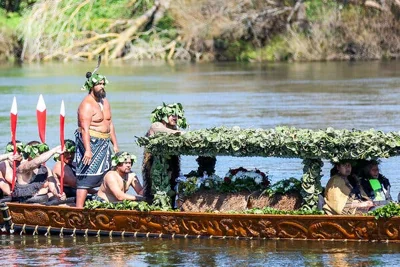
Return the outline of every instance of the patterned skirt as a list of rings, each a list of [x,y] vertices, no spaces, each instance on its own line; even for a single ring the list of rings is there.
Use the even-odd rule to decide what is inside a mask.
[[[77,164],[76,170],[77,184],[77,189],[85,189],[94,188],[100,186],[103,180],[105,174],[111,167],[111,156],[112,152],[110,143],[111,144],[109,135],[100,133],[95,137],[94,131],[90,131],[90,146],[92,154],[92,159],[88,165],[84,165],[82,160],[85,153],[85,149],[83,143],[82,135],[79,130],[75,131],[76,145],[76,149],[75,160]]]

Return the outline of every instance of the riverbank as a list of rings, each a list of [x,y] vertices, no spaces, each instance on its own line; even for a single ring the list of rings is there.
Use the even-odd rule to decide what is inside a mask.
[[[3,3],[0,7],[0,61],[21,61],[25,62],[59,60],[92,60],[102,53],[104,60],[156,60],[219,61],[309,61],[397,59],[400,54],[400,22],[399,18],[400,8],[396,1],[385,1],[385,5],[381,5],[381,1],[335,1],[331,0],[295,1],[272,1],[206,0],[202,1],[186,0],[176,0],[142,1],[120,0],[108,6],[98,1],[87,0],[82,2],[70,0],[54,1],[39,0],[35,1],[20,1],[20,6],[8,6]]]

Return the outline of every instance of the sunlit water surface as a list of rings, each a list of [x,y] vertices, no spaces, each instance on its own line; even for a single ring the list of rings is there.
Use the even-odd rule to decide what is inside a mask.
[[[0,236],[0,242],[2,249],[1,266],[11,266],[13,262],[17,266],[330,266],[398,266],[400,244],[353,242],[269,240],[221,240],[199,239],[166,239],[90,237],[53,237],[21,236]]]
[[[105,74],[110,82],[106,89],[112,108],[114,123],[120,148],[138,155],[138,161],[133,167],[134,171],[140,173],[143,149],[135,145],[135,137],[144,135],[150,124],[149,117],[153,109],[162,103],[182,102],[186,116],[192,130],[224,125],[229,127],[236,126],[243,128],[269,128],[284,125],[301,128],[322,129],[329,127],[340,129],[378,129],[384,131],[400,131],[400,93],[399,62],[320,63],[286,64],[181,64],[169,65],[161,63],[111,64],[101,66],[100,73]],[[0,264],[35,265],[60,264],[59,260],[63,257],[64,265],[89,265],[93,264],[145,266],[150,265],[287,265],[304,265],[321,266],[327,264],[347,263],[353,266],[391,265],[400,260],[399,245],[316,242],[181,240],[135,240],[60,239],[38,239],[18,237],[1,237],[6,258],[0,256]],[[48,117],[46,142],[51,146],[57,145],[59,138],[59,114],[61,99],[66,103],[66,137],[73,139],[73,133],[76,128],[76,109],[87,92],[80,91],[86,72],[94,68],[94,63],[47,63],[42,65],[25,65],[21,67],[6,65],[0,66],[0,90],[2,97],[0,108],[0,147],[4,147],[10,138],[9,114],[13,96],[17,97],[18,109],[17,139],[28,141],[38,139],[36,120],[36,106],[39,94],[43,94],[46,103]],[[289,177],[301,178],[303,165],[299,159],[217,157],[217,175],[223,176],[229,169],[241,166],[251,168],[255,167],[267,172],[272,182]],[[391,180],[394,199],[400,190],[398,168],[400,161],[398,157],[382,160],[381,171]],[[182,157],[182,168],[185,173],[197,168],[195,157]],[[329,162],[324,163],[322,185],[326,184],[331,166]]]

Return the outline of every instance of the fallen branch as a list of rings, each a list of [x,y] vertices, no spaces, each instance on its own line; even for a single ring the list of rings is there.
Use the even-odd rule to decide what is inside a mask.
[[[176,41],[174,40],[175,41],[171,42],[170,51],[168,54],[167,59],[170,60],[171,60],[174,54],[176,45]]]
[[[92,43],[93,42],[97,40],[102,39],[113,37],[117,37],[120,35],[116,33],[108,33],[106,34],[99,34],[93,37],[77,42],[72,46],[64,50],[64,52],[68,52],[73,49],[77,47]]]
[[[386,9],[385,8],[376,2],[372,0],[367,0],[367,2],[366,0],[364,4],[365,6],[365,7],[377,9],[382,11],[382,10]]]
[[[123,25],[125,25],[132,22],[132,20],[125,20],[119,19],[115,21],[109,26],[108,26],[107,30],[110,31],[115,27]]]
[[[295,5],[292,9],[286,21],[287,26],[288,30],[290,28],[291,20],[293,16],[298,10],[302,4],[303,2],[303,0],[298,0]]]
[[[117,37],[120,35],[116,33],[108,33],[106,34],[96,34],[96,36],[74,43],[72,46],[66,48],[62,51],[56,51],[56,52],[49,55],[46,55],[42,60],[47,61],[60,55],[66,55],[73,50],[92,43],[100,39],[104,39],[113,37]],[[97,49],[91,53],[94,55],[90,57],[92,58],[100,53],[104,48],[98,52]],[[110,44],[109,43],[108,41],[105,45],[106,45]],[[70,56],[67,57],[70,58]]]
[[[128,42],[133,34],[137,32],[139,29],[150,21],[152,17],[158,9],[159,5],[157,2],[155,5],[144,14],[138,18],[134,21],[133,25],[120,34],[120,35],[116,40],[117,44],[115,48],[109,58],[110,59],[114,59],[121,56],[123,48],[125,47],[126,42]]]

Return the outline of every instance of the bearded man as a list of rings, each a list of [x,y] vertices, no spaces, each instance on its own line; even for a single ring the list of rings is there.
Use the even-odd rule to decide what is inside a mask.
[[[82,208],[86,199],[88,190],[100,186],[105,173],[111,168],[111,157],[112,153],[111,142],[115,152],[118,152],[118,146],[114,126],[112,122],[111,110],[110,105],[106,97],[105,87],[108,82],[105,76],[88,72],[86,75],[87,80],[82,88],[88,90],[88,94],[81,103],[78,109],[78,128],[75,134],[76,142],[77,146],[75,159],[77,164],[76,173],[77,180],[76,185],[77,185],[76,206]]]
[[[117,202],[125,200],[129,200],[138,201],[145,199],[140,195],[143,194],[143,189],[136,174],[131,171],[132,163],[136,161],[136,157],[132,155],[132,156],[127,152],[117,152],[112,158],[112,170],[106,174],[97,194],[94,199],[99,201],[106,202]],[[126,193],[131,186],[138,195],[137,196],[131,195]]]

